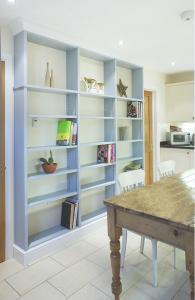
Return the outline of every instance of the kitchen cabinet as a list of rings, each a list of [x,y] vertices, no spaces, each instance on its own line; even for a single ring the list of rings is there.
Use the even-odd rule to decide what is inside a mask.
[[[167,122],[192,122],[194,119],[194,82],[182,82],[184,83],[180,83],[168,84],[166,86],[166,106]]]
[[[167,148],[161,148],[160,153],[160,161],[173,160],[175,161],[176,167],[176,173],[183,172],[187,170],[195,167],[194,162],[194,150],[188,149]]]

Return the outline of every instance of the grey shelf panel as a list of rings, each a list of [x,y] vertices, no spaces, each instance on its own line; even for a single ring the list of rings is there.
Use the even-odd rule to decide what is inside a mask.
[[[29,236],[29,248],[35,247],[36,246],[40,244],[50,240],[54,238],[56,238],[60,236],[68,233],[73,230],[70,230],[60,225],[54,227],[43,231],[38,233],[31,236]]]
[[[89,213],[85,215],[83,215],[81,219],[83,223],[87,223],[91,222],[91,219],[97,219],[103,217],[105,214],[106,216],[106,211],[107,211],[106,207],[103,207],[103,208],[93,212]]]
[[[41,205],[48,203],[49,203],[61,200],[65,198],[66,198],[77,195],[77,193],[75,190],[74,192],[66,190],[60,190],[62,191],[55,192],[48,194],[43,195],[34,197],[28,199],[28,204],[29,208]]]
[[[132,143],[143,142],[143,139],[136,139],[134,140],[119,140],[116,142],[121,143]]]
[[[81,96],[86,97],[91,97],[104,98],[115,99],[115,96],[113,95],[108,95],[95,93],[83,92],[79,92],[80,96],[83,97]]]
[[[83,119],[94,119],[95,121],[95,119],[99,120],[97,119],[102,120],[114,120],[115,118],[114,117],[110,117],[98,116],[86,116],[88,115],[84,116],[85,115],[82,116],[81,114],[80,118]]]
[[[46,86],[33,85],[27,84],[29,85],[17,86],[14,89],[14,91],[21,89],[27,89],[28,91],[35,92],[46,93],[59,94],[63,95],[76,94],[74,95],[78,94],[78,91],[74,90],[64,89],[56,88],[44,87]]]
[[[130,97],[121,97],[117,96],[116,99],[119,101],[128,101],[139,102],[143,102],[143,99],[141,99]]]
[[[78,172],[78,170],[76,169],[60,168],[61,169],[57,169],[56,172],[49,174],[42,172],[29,174],[28,177],[29,180],[34,180],[44,178],[56,176],[64,175]]]
[[[133,157],[129,156],[127,157],[122,157],[117,159],[117,161],[121,162],[120,161],[128,160],[133,161],[141,160],[144,158],[140,156],[141,157]]]
[[[78,117],[75,115],[47,115],[41,114],[43,115],[35,114],[29,114],[28,116],[29,118],[40,119],[75,119]]]
[[[87,184],[81,185],[81,191],[84,192],[92,189],[99,188],[115,184],[115,181],[114,180],[110,181],[102,180],[101,180]]]
[[[102,145],[115,144],[115,141],[111,141],[107,142],[99,141],[101,142],[93,142],[85,143],[81,143],[81,147],[86,147],[95,146]]]
[[[49,146],[45,146],[29,147],[27,148],[29,152],[45,151],[48,150],[61,150],[68,149],[77,148],[77,145],[63,146],[59,146],[51,145]]]
[[[95,162],[93,163],[92,163],[81,165],[81,169],[92,168],[98,168],[111,166],[116,164],[116,162],[110,163],[99,163]]]

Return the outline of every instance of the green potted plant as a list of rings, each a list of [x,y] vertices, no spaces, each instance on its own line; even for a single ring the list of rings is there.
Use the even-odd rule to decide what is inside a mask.
[[[40,158],[40,160],[42,163],[42,167],[45,173],[53,173],[55,172],[57,167],[57,163],[55,163],[53,157],[51,149],[50,151],[50,157],[48,159],[42,158]]]

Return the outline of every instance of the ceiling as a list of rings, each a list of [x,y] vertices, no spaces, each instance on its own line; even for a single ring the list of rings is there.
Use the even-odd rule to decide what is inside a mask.
[[[193,70],[193,21],[186,22],[182,21],[180,17],[181,12],[185,10],[193,9],[193,0],[97,0],[36,0],[16,0],[15,5],[10,3],[6,0],[0,0],[0,25],[8,24],[16,18],[20,17],[39,26],[43,26],[62,34],[67,42],[100,52],[143,65],[148,68],[167,73],[172,73],[189,70]],[[119,46],[119,40],[123,40],[123,46]],[[175,66],[172,66],[171,62],[175,62]]]

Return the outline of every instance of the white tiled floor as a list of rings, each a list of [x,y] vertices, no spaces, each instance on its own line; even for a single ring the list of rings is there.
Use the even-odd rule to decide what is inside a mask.
[[[64,249],[34,263],[27,267],[22,266],[14,260],[8,261],[0,265],[0,300],[14,300],[16,299],[25,300],[105,300],[114,299],[110,289],[111,279],[111,273],[109,253],[109,242],[106,225],[101,222],[98,230],[89,230],[87,234],[82,234],[80,239],[69,245]],[[188,274],[185,270],[185,264],[184,253],[178,249],[177,253],[177,269],[173,270],[173,248],[158,242],[158,266],[159,284],[158,288],[151,287],[151,244],[149,240],[146,241],[144,255],[139,254],[140,237],[128,232],[128,242],[125,268],[121,271],[121,275],[123,287],[123,292],[120,300],[190,300],[190,291],[188,278]]]

